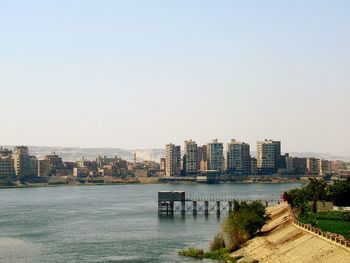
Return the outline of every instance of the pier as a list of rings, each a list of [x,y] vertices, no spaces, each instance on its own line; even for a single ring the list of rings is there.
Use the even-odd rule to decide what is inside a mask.
[[[223,214],[229,215],[228,214],[233,211],[233,204],[234,200],[241,202],[242,201],[251,202],[255,201],[259,201],[267,207],[273,204],[278,204],[284,201],[279,199],[239,199],[227,197],[215,198],[186,198],[186,195],[184,191],[162,191],[158,193],[158,215],[167,215],[171,216],[176,214],[184,216],[187,215],[191,215],[195,216],[200,215],[208,216],[211,215],[215,215],[219,218]]]

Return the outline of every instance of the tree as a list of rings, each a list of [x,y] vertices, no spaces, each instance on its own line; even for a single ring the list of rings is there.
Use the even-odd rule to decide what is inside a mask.
[[[350,206],[350,180],[346,181],[335,181],[333,185],[330,185],[328,189],[328,193],[330,198],[336,205],[343,206]]]
[[[309,184],[304,188],[309,200],[313,201],[312,202],[312,210],[313,212],[317,212],[317,201],[321,200],[325,200],[327,197],[327,190],[326,192],[327,185],[325,181],[321,179],[322,180],[319,180],[315,178],[311,178],[308,180],[310,180]]]
[[[243,243],[249,239],[264,225],[265,221],[265,209],[264,205],[260,202],[254,202],[248,203],[244,201],[240,202],[234,200],[234,208],[225,221],[222,227],[222,232],[227,246],[232,250],[237,248]]]

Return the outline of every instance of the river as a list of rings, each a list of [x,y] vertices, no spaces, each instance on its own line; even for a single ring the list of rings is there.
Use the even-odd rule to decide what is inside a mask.
[[[72,186],[14,189],[0,189],[0,262],[136,262],[193,262],[194,260],[178,256],[177,252],[185,247],[196,246],[207,249],[213,237],[219,230],[223,217],[219,221],[214,215],[206,219],[204,216],[193,216],[166,218],[159,218],[157,214],[157,192],[166,190],[175,191],[184,190],[187,196],[215,197],[232,196],[236,198],[278,198],[283,191],[300,186],[298,183],[264,184],[245,184],[236,183],[215,185],[195,184],[112,185],[90,186]]]

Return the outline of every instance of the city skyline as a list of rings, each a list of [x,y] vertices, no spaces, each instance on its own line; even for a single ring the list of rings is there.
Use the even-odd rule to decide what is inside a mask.
[[[233,137],[255,146],[255,141],[270,138],[282,141],[287,152],[323,152],[350,157],[350,125],[347,121],[350,111],[348,104],[350,56],[348,49],[350,42],[350,18],[348,14],[350,3],[345,1],[293,1],[293,3],[273,1],[268,5],[257,0],[248,4],[241,1],[222,1],[214,3],[207,1],[193,1],[168,3],[161,1],[132,1],[124,2],[104,1],[103,4],[85,1],[70,2],[12,1],[0,3],[0,29],[2,33],[0,68],[0,82],[2,123],[0,145],[26,145],[76,147],[115,147],[123,149],[137,149],[161,148],[169,142],[180,143],[192,137],[201,145],[215,138],[228,143]]]

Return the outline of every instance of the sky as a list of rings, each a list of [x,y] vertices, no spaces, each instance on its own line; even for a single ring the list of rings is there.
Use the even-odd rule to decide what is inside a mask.
[[[350,155],[350,0],[312,1],[223,1],[188,0],[168,1],[125,1],[89,0],[34,1],[0,0],[0,145],[17,145],[136,148],[163,148],[166,143],[183,144],[183,140],[192,139],[203,145],[216,137],[225,144],[232,138],[250,143],[253,151],[257,140],[273,139],[282,141],[282,151],[302,151],[325,152],[341,155]]]

